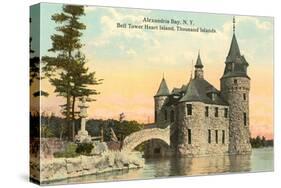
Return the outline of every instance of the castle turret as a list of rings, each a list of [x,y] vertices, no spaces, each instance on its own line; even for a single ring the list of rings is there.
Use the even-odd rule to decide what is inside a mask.
[[[202,79],[204,78],[203,69],[204,66],[203,65],[200,57],[200,53],[198,53],[197,62],[196,60],[195,69],[195,79]]]
[[[239,48],[235,34],[235,18],[233,18],[233,35],[230,48],[225,62],[225,68],[224,73],[220,80],[221,82],[221,94],[225,101],[227,101],[229,105],[229,116],[230,120],[229,127],[229,154],[242,154],[251,152],[250,138],[249,123],[249,100],[250,82],[250,78],[247,74],[247,68],[249,64],[244,57],[240,52]]]
[[[155,96],[154,95],[155,109],[155,123],[163,121],[168,118],[164,117],[168,115],[167,114],[166,115],[164,111],[163,113],[163,106],[167,100],[168,96],[170,93],[164,77],[163,75],[163,77],[158,90]]]

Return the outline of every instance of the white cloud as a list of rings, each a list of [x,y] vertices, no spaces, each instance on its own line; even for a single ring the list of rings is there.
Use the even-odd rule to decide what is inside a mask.
[[[131,39],[145,39],[145,32],[135,29],[127,29],[117,28],[117,23],[128,23],[139,24],[141,23],[143,19],[143,15],[136,12],[133,14],[126,13],[114,8],[103,8],[104,12],[104,16],[102,16],[100,21],[102,26],[102,33],[99,37],[94,39],[92,43],[93,43],[94,46],[103,46],[109,43],[111,38],[121,36]],[[150,11],[146,11],[142,10],[143,13],[146,13]]]
[[[239,16],[238,23],[239,25],[239,22],[249,22],[255,24],[255,26],[259,29],[264,30],[268,30],[272,29],[272,22],[266,21],[262,21],[256,17],[250,16],[252,17],[248,16],[241,16],[240,18]]]
[[[129,55],[133,56],[136,55],[136,51],[132,49],[128,49],[127,51],[126,49],[126,54]]]
[[[102,29],[102,33],[99,37],[95,37],[90,43],[95,47],[104,48],[108,46],[115,46],[125,55],[132,55],[144,61],[143,63],[149,63],[165,65],[169,65],[186,62],[188,67],[192,60],[196,61],[198,50],[200,49],[203,62],[205,65],[214,66],[221,66],[217,62],[223,63],[227,55],[232,37],[232,19],[224,23],[221,29],[215,28],[217,32],[208,34],[204,33],[165,31],[154,31],[148,32],[141,30],[119,29],[116,28],[116,23],[133,23],[135,24],[142,23],[142,19],[147,16],[150,11],[140,10],[130,10],[126,12],[122,9],[108,8],[104,8],[104,13],[101,19]],[[257,28],[265,30],[272,28],[272,24],[270,21],[259,19],[258,17],[240,16],[236,18],[237,25],[235,26],[238,28],[240,24],[246,22],[250,24],[254,24]],[[250,60],[254,57],[257,52],[252,43],[247,43],[246,39],[237,37],[242,53]],[[130,41],[138,41],[142,47],[146,48],[140,51],[135,48],[139,47],[131,45]],[[118,39],[117,43],[111,42],[116,39]]]
[[[98,8],[95,6],[90,6],[86,5],[84,8],[86,14],[87,13],[92,12],[96,10]]]

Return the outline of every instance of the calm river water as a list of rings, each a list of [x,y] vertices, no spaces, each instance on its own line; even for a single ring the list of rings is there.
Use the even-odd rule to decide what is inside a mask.
[[[253,149],[252,153],[251,155],[229,156],[204,157],[194,158],[182,158],[146,159],[145,163],[145,167],[141,169],[137,169],[105,173],[97,175],[92,175],[81,177],[55,182],[55,184],[76,183],[100,182],[103,181],[111,181],[139,179],[148,179],[160,177],[177,176],[188,176],[201,175],[214,174],[231,173],[248,172],[252,172],[273,171],[274,167],[273,148],[263,148],[259,149]]]

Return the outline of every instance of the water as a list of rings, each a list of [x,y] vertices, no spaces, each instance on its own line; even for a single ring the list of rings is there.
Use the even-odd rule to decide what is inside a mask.
[[[251,172],[273,171],[274,169],[273,148],[263,148],[259,149],[253,149],[252,154],[250,155],[226,156],[199,157],[195,158],[180,158],[146,159],[145,163],[145,167],[141,169],[134,169],[105,173],[97,175],[91,175],[82,177],[74,178],[57,182],[55,182],[59,184],[72,183],[87,183],[91,182],[112,181],[124,180],[143,179],[147,179],[163,177],[176,176],[191,176],[200,175],[217,174],[228,173]]]

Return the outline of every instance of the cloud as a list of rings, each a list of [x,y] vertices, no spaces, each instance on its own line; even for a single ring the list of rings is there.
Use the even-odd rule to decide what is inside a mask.
[[[272,26],[273,22],[267,21],[263,21],[258,17],[250,16],[252,17],[248,16],[242,16],[240,17],[239,18],[237,24],[245,22],[247,23],[251,23],[255,24],[256,27],[261,30],[269,30],[273,28]]]
[[[87,5],[84,7],[85,13],[89,13],[97,10],[97,7],[95,6],[89,6]]]
[[[131,49],[127,49],[129,50],[126,50],[126,54],[129,55],[133,56],[137,54],[136,53],[135,50]]]
[[[115,37],[122,37],[132,39],[144,39],[146,38],[144,32],[138,30],[117,28],[117,23],[129,23],[138,24],[142,23],[143,15],[139,14],[133,14],[126,12],[122,12],[121,10],[113,8],[102,8],[103,12],[103,16],[101,16],[100,21],[102,29],[102,33],[99,37],[95,38],[93,44],[96,46],[102,46],[107,44],[110,43],[111,39]],[[146,13],[146,10],[141,12]]]

